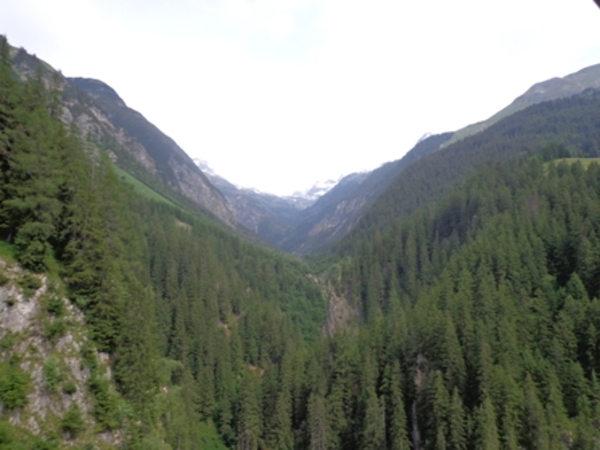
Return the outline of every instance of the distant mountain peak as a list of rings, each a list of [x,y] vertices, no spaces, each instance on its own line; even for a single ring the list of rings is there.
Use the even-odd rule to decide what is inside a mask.
[[[230,181],[226,180],[213,169],[210,166],[207,161],[200,158],[193,158],[194,163],[199,167],[201,171],[209,177],[217,186],[222,183],[215,182],[220,179],[242,191],[251,192],[258,195],[267,195],[281,198],[289,201],[302,209],[311,204],[338,184],[345,176],[344,174],[337,179],[320,180],[316,182],[310,187],[304,190],[298,190],[289,195],[277,195],[264,192],[257,188],[244,186],[239,185]]]
[[[123,100],[114,89],[102,81],[97,79],[80,77],[68,77],[67,80],[84,90],[93,96],[97,98],[101,97],[119,102],[123,106],[127,106]]]
[[[308,200],[315,201],[334,187],[344,176],[340,176],[337,180],[331,179],[325,181],[321,180],[314,183],[310,188],[303,190],[295,191],[290,197],[297,197],[302,198]]]
[[[573,96],[579,94],[589,88],[600,89],[600,64],[595,64],[563,77],[554,77],[542,82],[537,83],[532,86],[524,93],[518,97],[510,104],[487,119],[467,126],[455,132],[454,136],[443,145],[444,148],[469,136],[476,134],[505,118],[532,105],[552,100]]]
[[[218,176],[218,174],[209,166],[208,162],[199,158],[192,158],[193,162],[199,167],[201,171],[207,175],[214,176]]]
[[[327,193],[332,189],[338,185],[344,180],[351,178],[358,178],[363,179],[372,171],[368,170],[364,170],[348,174],[342,174],[336,179],[330,179],[323,181],[317,181],[309,189],[294,192],[290,197],[299,198],[311,201],[315,201]]]

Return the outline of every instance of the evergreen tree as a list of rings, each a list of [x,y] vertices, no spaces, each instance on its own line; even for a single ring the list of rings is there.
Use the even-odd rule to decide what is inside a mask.
[[[310,441],[309,450],[325,450],[331,448],[335,448],[330,445],[328,421],[327,414],[323,397],[313,391],[310,396],[308,402],[308,422]]]
[[[476,423],[475,436],[476,448],[487,450],[500,450],[500,444],[496,422],[496,415],[491,400],[487,397],[476,411]]]
[[[385,432],[385,409],[382,399],[378,398],[375,392],[374,388],[370,388],[367,395],[363,427],[361,448],[372,450],[386,449]]]

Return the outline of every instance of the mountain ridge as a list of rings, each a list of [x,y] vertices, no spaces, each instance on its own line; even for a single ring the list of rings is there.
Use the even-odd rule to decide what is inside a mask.
[[[535,104],[560,98],[567,97],[583,92],[586,88],[600,88],[600,64],[595,64],[584,68],[563,77],[556,77],[540,82],[536,83],[507,106],[496,113],[489,118],[480,122],[475,123],[456,131],[454,137],[444,145],[447,146],[464,138],[477,133],[494,124],[503,118]]]
[[[139,144],[145,149],[155,171],[166,184],[214,214],[228,226],[235,228],[235,222],[226,202],[220,191],[214,188],[206,176],[193,162],[187,153],[177,145],[175,141],[160,131],[157,127],[146,120],[142,114],[129,108],[116,91],[102,81],[88,78],[68,77],[67,81],[77,88],[87,93],[96,100],[106,115],[108,120]],[[67,97],[67,103],[72,111],[76,110],[72,97]],[[144,167],[149,167],[147,161]]]
[[[69,119],[107,149],[113,162],[155,189],[157,184],[152,180],[157,178],[169,188],[211,213],[231,229],[248,230],[266,243],[293,254],[305,255],[338,241],[355,227],[363,215],[405,169],[424,156],[441,151],[475,133],[484,131],[499,121],[533,105],[551,98],[560,98],[578,92],[588,86],[600,86],[600,64],[585,68],[573,74],[537,83],[503,109],[486,121],[471,125],[456,132],[437,135],[425,134],[403,158],[385,164],[367,174],[350,174],[322,195],[308,199],[295,196],[280,197],[238,187],[216,174],[205,173],[174,141],[145,119],[142,114],[129,108],[116,91],[101,80],[75,77],[64,78],[63,96],[68,109]],[[23,50],[18,50],[13,57],[16,67],[31,77],[35,64],[49,65],[29,55]]]

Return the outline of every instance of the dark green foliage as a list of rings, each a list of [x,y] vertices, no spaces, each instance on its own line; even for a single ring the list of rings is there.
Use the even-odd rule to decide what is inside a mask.
[[[60,319],[48,320],[44,321],[44,337],[54,342],[61,338],[67,330],[68,324],[65,320],[58,318]]]
[[[96,373],[92,375],[88,382],[88,388],[94,397],[94,404],[92,414],[100,426],[105,430],[113,430],[120,426],[121,418],[119,412],[120,400],[116,392],[112,390],[109,381],[101,375]]]
[[[62,388],[63,393],[68,394],[66,395],[71,395],[77,392],[77,388],[76,384],[72,381],[67,381],[63,386],[63,390]]]
[[[58,450],[59,446],[55,441],[38,437],[31,436],[23,430],[15,430],[9,423],[2,420],[0,423],[0,450]]]
[[[22,289],[25,296],[28,297],[32,296],[42,285],[42,283],[40,279],[33,275],[26,272],[19,281],[19,284]]]
[[[27,397],[30,381],[29,375],[21,369],[18,358],[12,357],[9,362],[0,362],[0,399],[4,407],[11,409],[19,408],[25,406],[28,401]]]
[[[45,382],[45,386],[48,391],[55,392],[61,380],[61,368],[57,357],[53,355],[48,358],[44,364],[43,371]]]
[[[363,430],[361,444],[361,448],[372,450],[386,449],[385,434],[385,411],[382,399],[377,398],[376,394],[372,388],[368,393],[366,401],[364,421],[362,426]]]
[[[0,287],[6,285],[10,280],[8,276],[6,275],[2,269],[0,269]]]
[[[330,439],[329,435],[330,431],[328,427],[328,420],[324,400],[321,396],[315,393],[312,393],[308,402],[308,421],[310,445],[309,448],[312,450],[325,450],[330,448],[329,439]]]
[[[95,352],[95,348],[93,344],[89,341],[85,341],[81,348],[82,364],[84,367],[89,368],[92,372],[98,368],[98,363]]]
[[[496,422],[496,417],[493,406],[490,399],[486,398],[482,404],[475,410],[475,421],[476,425],[475,434],[475,448],[485,450],[500,450],[500,442]]]
[[[4,352],[8,350],[11,350],[17,341],[18,337],[18,335],[8,330],[0,340],[0,351]]]
[[[76,402],[72,402],[70,407],[65,413],[61,421],[61,429],[66,433],[72,438],[75,438],[83,429],[85,424],[80,407],[78,405]]]
[[[504,165],[486,167],[433,209],[396,224],[389,232],[364,239],[358,252],[343,262],[341,292],[360,306],[369,322],[370,303],[379,304],[385,314],[395,316],[388,330],[380,325],[364,327],[358,340],[368,340],[371,360],[380,352],[403,361],[400,372],[407,383],[403,400],[409,406],[408,424],[417,418],[421,446],[428,448],[561,448],[558,443],[573,441],[583,448],[600,434],[589,419],[592,400],[590,390],[597,368],[598,333],[597,309],[600,238],[600,166],[592,164],[586,169],[577,164],[549,165],[535,157]],[[362,410],[374,410],[373,394],[362,393],[354,383],[356,408],[343,418],[356,424]],[[367,378],[377,380],[376,391],[388,395],[392,370],[381,368]],[[393,411],[386,396],[386,424],[390,423]],[[331,441],[344,440],[341,428],[335,428]],[[372,372],[372,364],[361,363],[359,371],[364,374]],[[332,394],[337,383],[334,372],[328,371]],[[342,356],[332,351],[334,367]],[[396,334],[403,336],[397,343],[390,337]],[[356,283],[364,285],[362,290],[353,288]],[[386,445],[391,448],[390,430]]]
[[[48,299],[46,308],[48,312],[58,318],[63,315],[65,308],[64,300],[59,297],[53,295]]]

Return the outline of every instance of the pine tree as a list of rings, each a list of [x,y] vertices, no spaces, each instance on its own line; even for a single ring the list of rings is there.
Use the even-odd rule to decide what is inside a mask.
[[[538,396],[535,384],[529,373],[525,381],[525,406],[523,424],[524,440],[529,448],[542,450],[548,448],[549,444],[548,440],[547,423],[543,406]]]
[[[442,340],[443,352],[441,356],[441,363],[448,388],[451,390],[455,388],[463,389],[466,376],[466,368],[461,347],[457,337],[456,331],[451,316],[446,314],[446,323]]]
[[[310,450],[325,450],[331,448],[329,436],[330,433],[328,425],[327,413],[324,400],[320,394],[313,392],[310,396],[308,402],[308,423],[310,442],[309,446]]]
[[[385,432],[385,410],[383,400],[377,397],[375,390],[372,386],[368,391],[365,408],[365,413],[363,421],[362,441],[361,448],[368,450],[382,450],[386,448]]]
[[[435,447],[447,446],[448,423],[447,423],[450,400],[443,378],[442,374],[439,370],[435,370],[430,375],[426,392],[427,400],[427,405],[426,410],[422,411],[426,418],[423,422],[426,424],[425,431],[425,438],[436,442]]]
[[[489,398],[485,398],[482,404],[478,408],[475,417],[475,443],[477,449],[488,450],[500,450],[500,444],[496,422],[496,415],[491,401]]]
[[[407,450],[411,447],[408,439],[406,415],[401,387],[402,382],[399,362],[395,360],[387,366],[386,381],[386,393],[387,395],[385,404],[387,409],[386,414],[387,421],[386,428],[388,436],[388,448],[395,450]]]
[[[449,431],[448,448],[452,450],[466,450],[467,446],[467,433],[465,412],[463,404],[457,388],[454,386],[450,403],[448,414],[448,425]]]
[[[259,400],[259,384],[254,374],[246,372],[244,375],[242,387],[240,405],[240,411],[238,427],[238,439],[237,446],[238,450],[254,450],[259,449],[261,432],[261,410]]]

